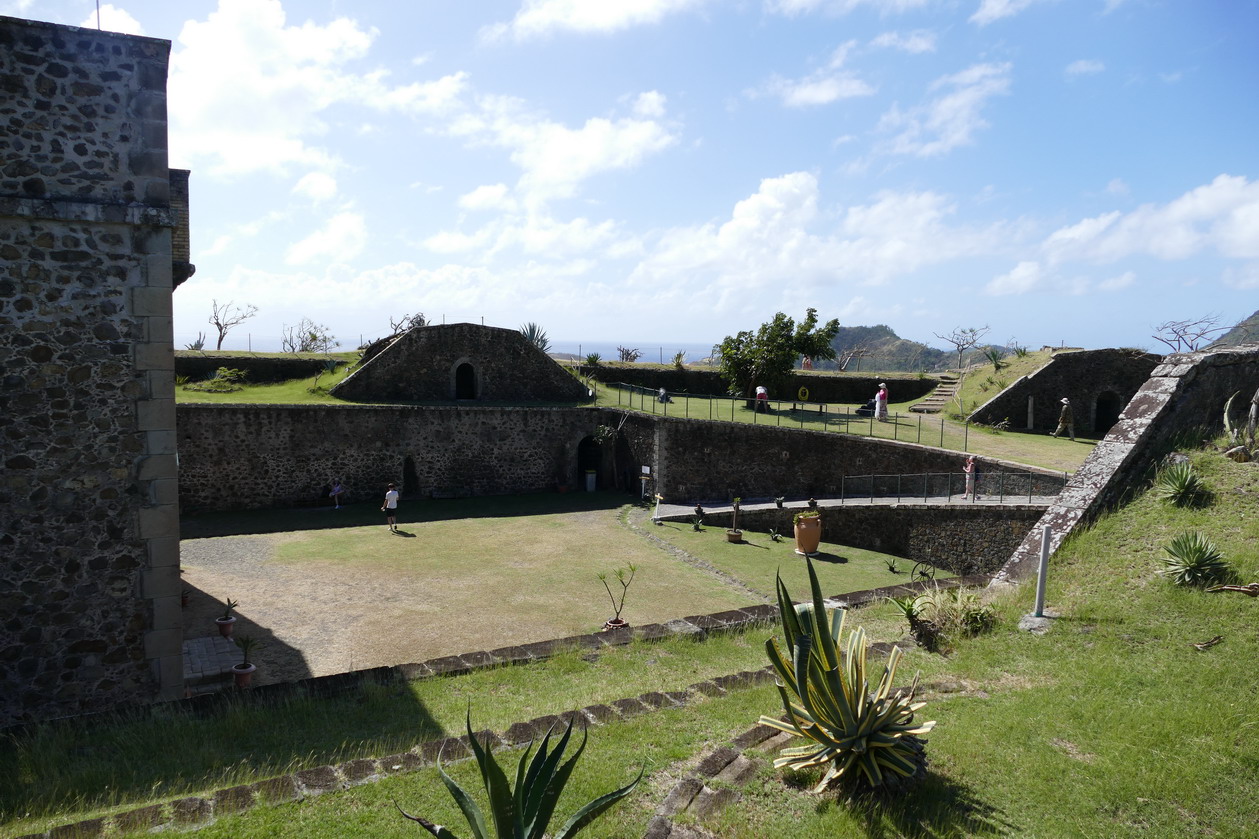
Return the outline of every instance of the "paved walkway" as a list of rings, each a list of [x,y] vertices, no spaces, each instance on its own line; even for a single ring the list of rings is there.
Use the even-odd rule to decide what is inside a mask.
[[[242,660],[242,651],[229,639],[218,635],[187,639],[183,643],[184,671],[185,685],[192,690],[207,683],[217,683],[227,674],[231,673],[231,668]]]

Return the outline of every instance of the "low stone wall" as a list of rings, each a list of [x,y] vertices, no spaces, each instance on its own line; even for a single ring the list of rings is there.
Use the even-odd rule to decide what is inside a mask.
[[[989,574],[1002,567],[1045,511],[1045,506],[1021,505],[930,505],[908,503],[895,505],[864,505],[820,506],[823,525],[823,539],[858,548],[892,554],[914,561],[923,561],[960,575]],[[740,529],[766,533],[772,528],[789,540],[793,538],[793,516],[806,507],[786,504],[783,508],[740,510]],[[706,513],[705,526],[730,527],[731,513]]]
[[[184,350],[175,352],[175,376],[186,377],[193,382],[212,378],[220,367],[224,367],[246,371],[246,382],[251,384],[272,383],[312,377],[328,369],[324,358],[262,356],[250,354],[228,355],[208,355],[193,351]]]
[[[1168,355],[1129,402],[1116,424],[1097,446],[996,577],[998,583],[1016,581],[1034,576],[1038,565],[1042,526],[1052,527],[1051,552],[1077,527],[1091,522],[1122,499],[1123,495],[1168,451],[1177,434],[1200,429],[1217,432],[1222,428],[1222,408],[1232,393],[1252,394],[1259,383],[1259,345],[1251,344],[1220,350]]]
[[[796,400],[800,387],[806,387],[809,392],[809,401],[861,405],[874,397],[880,382],[887,382],[892,400],[900,402],[924,397],[936,387],[938,380],[930,377],[864,376],[860,375],[794,371],[787,392],[770,394],[772,399]],[[656,390],[663,387],[670,392],[717,396],[728,396],[728,388],[725,381],[715,369],[679,369],[649,365],[624,365],[591,367],[580,364],[582,374],[604,383],[624,383]]]

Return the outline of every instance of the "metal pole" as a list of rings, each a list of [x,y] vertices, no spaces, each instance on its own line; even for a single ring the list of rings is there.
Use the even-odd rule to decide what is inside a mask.
[[[964,425],[964,439],[963,450],[964,452],[968,451],[968,443],[969,421],[968,419]]]
[[[927,502],[929,489],[929,479],[930,473],[924,473],[924,485],[923,498],[924,504]]]
[[[841,475],[841,503],[845,502],[846,479],[846,475]]]
[[[898,505],[901,501],[902,479],[903,475],[899,474],[897,475],[898,481],[897,495],[897,499]]]
[[[1000,503],[1004,503],[1004,471],[999,474],[999,497]]]
[[[920,413],[919,416],[916,442],[920,444],[922,436],[922,421],[924,415]]]
[[[944,435],[944,418],[941,414],[940,429],[940,442],[939,447],[943,449]]]
[[[1046,580],[1052,533],[1051,525],[1045,525],[1042,530],[1041,554],[1039,563],[1034,617],[1044,617],[1044,607]]]
[[[899,411],[893,415],[894,431],[894,440],[898,440],[899,418]]]

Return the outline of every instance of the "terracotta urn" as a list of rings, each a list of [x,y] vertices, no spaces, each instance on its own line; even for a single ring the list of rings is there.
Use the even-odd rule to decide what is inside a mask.
[[[246,688],[250,687],[252,678],[257,668],[253,663],[247,665],[239,664],[233,665],[232,672],[236,688]]]
[[[233,629],[236,619],[235,615],[228,617],[219,617],[215,619],[217,625],[221,636],[225,638],[231,638]]]
[[[818,552],[821,536],[821,521],[820,516],[802,516],[797,518],[794,524],[794,530],[796,546],[795,553],[800,555],[815,556]]]

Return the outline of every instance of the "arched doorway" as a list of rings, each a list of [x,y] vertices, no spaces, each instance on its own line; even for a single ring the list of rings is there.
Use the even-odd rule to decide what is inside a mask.
[[[1104,434],[1118,421],[1123,405],[1119,395],[1112,391],[1105,391],[1098,395],[1094,417],[1094,431],[1100,434]]]
[[[602,447],[591,437],[587,436],[581,440],[577,448],[579,489],[586,489],[587,473],[592,470],[595,472],[595,486],[598,487],[603,457]]]
[[[461,400],[477,399],[477,390],[476,371],[471,363],[463,362],[455,369],[455,398]]]

